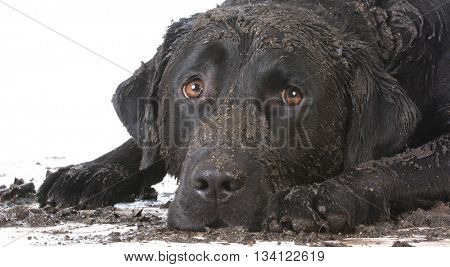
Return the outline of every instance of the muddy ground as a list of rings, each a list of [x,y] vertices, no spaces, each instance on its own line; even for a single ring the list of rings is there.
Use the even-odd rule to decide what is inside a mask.
[[[418,210],[402,214],[388,222],[380,222],[374,225],[360,225],[353,234],[299,233],[288,231],[280,233],[259,232],[253,233],[242,228],[210,229],[204,232],[187,232],[168,229],[165,222],[170,196],[161,196],[167,201],[148,201],[131,204],[123,204],[95,210],[77,210],[72,208],[62,209],[51,208],[43,209],[38,208],[33,186],[20,180],[16,180],[14,184],[8,187],[0,187],[0,232],[2,236],[0,241],[7,245],[23,240],[32,245],[110,244],[117,243],[139,244],[155,242],[162,242],[167,245],[176,244],[215,244],[227,245],[231,244],[252,245],[264,244],[279,245],[342,246],[378,245],[387,246],[406,246],[429,245],[450,246],[450,210],[449,203],[439,203],[429,210]]]

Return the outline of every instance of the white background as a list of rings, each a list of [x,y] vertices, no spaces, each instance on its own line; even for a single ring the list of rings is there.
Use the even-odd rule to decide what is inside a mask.
[[[83,161],[91,159],[105,153],[126,141],[129,137],[116,115],[110,100],[118,84],[130,76],[139,66],[141,61],[148,61],[153,55],[171,21],[213,8],[223,0],[201,0],[191,1],[169,0],[110,1],[50,0],[0,0],[0,161],[4,162],[55,156],[62,156]],[[39,22],[92,50],[120,66],[115,65],[88,51],[41,25]],[[35,21],[24,15],[32,17]]]

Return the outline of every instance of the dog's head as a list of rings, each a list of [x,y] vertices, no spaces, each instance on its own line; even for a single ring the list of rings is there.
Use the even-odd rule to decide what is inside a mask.
[[[113,100],[118,115],[132,136],[142,145],[144,153],[142,168],[146,168],[158,160],[164,160],[167,172],[179,178],[180,184],[169,212],[169,225],[176,228],[198,230],[208,226],[241,225],[257,230],[266,215],[266,207],[272,194],[295,184],[318,182],[333,176],[361,162],[398,152],[404,147],[418,120],[418,111],[393,78],[382,70],[373,55],[373,48],[346,36],[309,11],[278,6],[251,5],[236,7],[220,8],[174,23],[168,30],[164,42],[153,59],[146,63],[129,79],[120,85]]]

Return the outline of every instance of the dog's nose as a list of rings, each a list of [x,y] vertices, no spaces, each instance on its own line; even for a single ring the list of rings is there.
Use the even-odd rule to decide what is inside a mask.
[[[216,170],[213,171],[209,170],[204,170],[199,173],[193,180],[193,190],[202,197],[205,201],[223,201],[227,200],[231,196],[239,191],[243,187],[243,183],[242,178],[238,178],[226,173],[222,173]]]

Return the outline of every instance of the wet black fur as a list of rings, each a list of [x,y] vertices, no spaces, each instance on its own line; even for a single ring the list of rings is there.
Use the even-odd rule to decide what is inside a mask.
[[[360,223],[370,223],[406,210],[429,207],[438,200],[448,201],[450,192],[450,46],[450,2],[446,0],[265,0],[228,0],[216,9],[184,19],[171,25],[155,56],[118,87],[113,99],[117,114],[133,138],[115,150],[93,161],[60,169],[47,177],[38,194],[40,205],[92,207],[108,205],[134,198],[162,179],[168,173],[180,178],[180,186],[169,213],[169,226],[182,229],[200,230],[207,226],[242,225],[255,229],[265,228],[275,231],[282,229],[348,231]],[[266,95],[275,96],[286,81],[307,88],[309,115],[300,123],[311,136],[311,149],[282,147],[273,150],[264,142],[254,149],[237,149],[236,144],[223,148],[233,138],[229,136],[223,140],[201,136],[198,132],[209,132],[208,123],[215,122],[220,132],[228,117],[242,117],[242,109],[227,109],[213,103],[210,99],[250,97],[264,99]],[[234,175],[244,182],[242,192],[234,193],[228,203],[211,205],[192,192],[192,181],[196,179],[198,168],[222,173],[236,171]],[[252,131],[257,125],[261,140],[265,141],[272,130],[286,126],[288,121],[274,119],[261,108],[250,114],[251,127],[236,129],[253,138],[259,134]],[[169,119],[174,109],[179,112],[177,104],[201,108],[219,107],[190,118],[195,121],[188,139],[173,144],[170,137],[179,133],[180,118]],[[195,72],[213,85],[203,101],[190,102],[180,97],[179,87]],[[273,64],[280,58],[288,58],[281,64]]]

